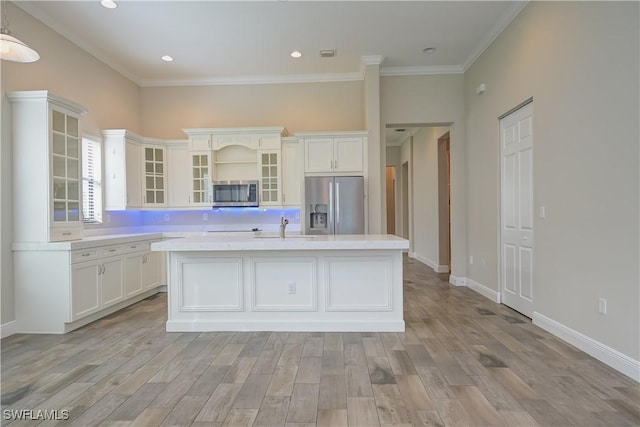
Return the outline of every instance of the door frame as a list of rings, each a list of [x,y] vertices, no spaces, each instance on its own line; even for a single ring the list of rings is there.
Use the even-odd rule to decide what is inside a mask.
[[[502,147],[502,138],[500,126],[500,121],[515,112],[528,105],[533,103],[534,99],[535,98],[531,97],[524,101],[497,117],[497,130],[498,136],[497,140],[498,148],[498,156],[499,170],[497,184],[498,198],[498,216],[497,239],[497,247],[498,255],[497,259],[498,273],[498,297],[496,302],[504,305],[503,286],[503,267],[502,234],[503,215],[502,204],[502,180],[503,176]],[[533,179],[533,169],[532,167],[532,181]]]

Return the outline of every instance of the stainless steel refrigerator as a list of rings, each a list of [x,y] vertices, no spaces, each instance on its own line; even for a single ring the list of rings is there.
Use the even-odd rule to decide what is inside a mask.
[[[305,177],[305,233],[309,235],[357,234],[364,234],[365,225],[364,204],[364,177]]]

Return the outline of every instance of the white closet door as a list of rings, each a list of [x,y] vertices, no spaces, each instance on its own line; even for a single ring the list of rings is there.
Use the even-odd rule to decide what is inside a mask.
[[[533,136],[532,132],[533,104],[529,103],[500,120],[501,147],[501,264],[502,302],[530,318],[533,313],[534,290],[532,277],[534,240],[533,225]]]

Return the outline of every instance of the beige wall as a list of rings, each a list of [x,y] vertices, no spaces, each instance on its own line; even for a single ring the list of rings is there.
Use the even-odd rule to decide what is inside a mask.
[[[181,130],[187,128],[277,126],[284,126],[292,134],[296,132],[345,130],[365,130],[364,118],[363,81],[349,82],[208,86],[162,87],[140,88],[141,96],[142,135],[157,138],[182,139],[187,137]]]
[[[11,250],[13,222],[12,204],[11,129],[11,105],[4,92],[18,90],[47,90],[85,106],[90,111],[82,118],[81,125],[84,133],[99,135],[99,129],[126,127],[135,131],[140,131],[139,89],[136,85],[105,65],[12,4],[7,2],[8,13],[11,17],[11,27],[20,38],[40,53],[41,59],[34,63],[24,64],[1,61],[1,88],[2,92],[0,157],[2,178],[0,182],[1,216],[1,234],[0,257],[2,262],[1,281],[1,311],[0,322],[4,324],[14,319],[12,254]]]
[[[382,125],[393,124],[427,124],[450,123],[451,147],[451,163],[452,245],[452,275],[462,278],[466,276],[466,168],[465,93],[465,77],[460,73],[450,75],[441,75],[386,77],[381,78],[381,109]],[[412,221],[416,228],[421,225],[417,217]],[[415,170],[421,166],[415,161]]]
[[[498,236],[499,222],[499,152],[498,117],[530,97],[534,98],[534,214],[540,205],[546,207],[546,219],[535,219],[534,282],[534,311],[635,359],[640,359],[639,276],[639,78],[639,4],[635,2],[531,2],[524,10],[466,73],[468,192],[468,251],[476,259],[485,259],[486,268],[478,261],[468,268],[468,277],[499,292]],[[598,314],[599,297],[608,299],[608,315]],[[475,88],[481,83],[486,83],[486,93],[476,97]],[[457,144],[452,136],[452,148]]]

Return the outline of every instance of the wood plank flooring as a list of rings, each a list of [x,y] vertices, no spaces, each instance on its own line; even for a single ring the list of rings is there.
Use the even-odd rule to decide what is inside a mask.
[[[413,260],[405,260],[405,333],[301,333],[269,332],[165,333],[166,294],[159,294],[67,335],[15,335],[2,340],[1,360],[3,425],[22,426],[300,426],[640,426],[640,385],[531,324],[530,320],[469,290],[448,285],[446,277]],[[10,410],[49,410],[68,411],[68,420],[9,420]]]

